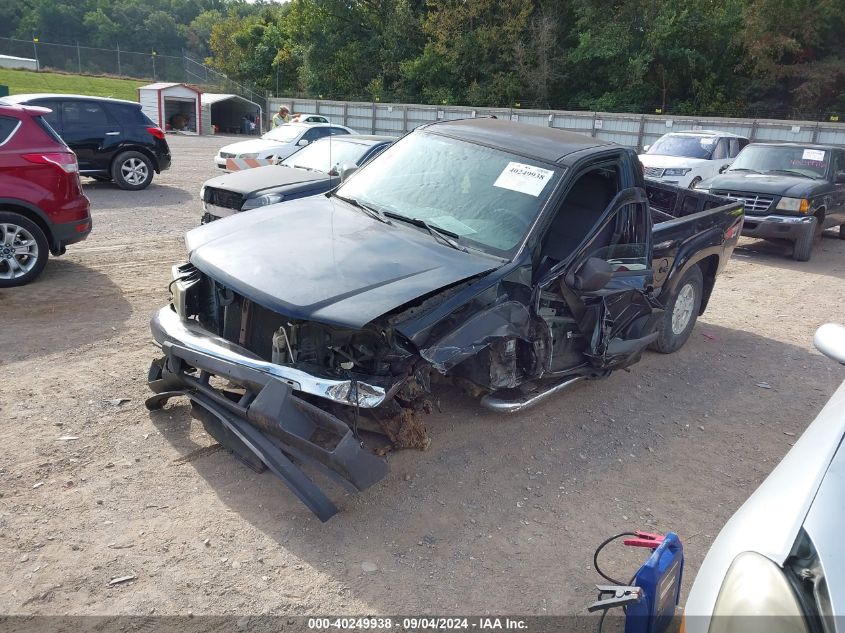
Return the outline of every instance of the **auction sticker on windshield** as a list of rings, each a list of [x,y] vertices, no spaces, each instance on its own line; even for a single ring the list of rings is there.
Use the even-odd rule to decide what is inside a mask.
[[[507,189],[537,197],[554,175],[554,171],[516,162],[509,162],[494,183],[494,186]]]
[[[805,149],[802,156],[802,160],[824,162],[825,158],[825,151],[823,150]]]

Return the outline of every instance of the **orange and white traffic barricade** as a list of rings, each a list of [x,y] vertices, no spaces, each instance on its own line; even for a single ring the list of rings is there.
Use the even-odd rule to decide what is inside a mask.
[[[268,165],[275,164],[275,159],[239,158],[228,158],[226,162],[226,169],[229,171],[238,171]]]

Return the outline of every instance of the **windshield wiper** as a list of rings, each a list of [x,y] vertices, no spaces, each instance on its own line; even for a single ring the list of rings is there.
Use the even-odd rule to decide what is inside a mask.
[[[756,170],[747,168],[731,168],[725,171],[743,171],[748,172],[755,173],[759,174],[760,172]]]
[[[768,173],[783,173],[791,175],[794,175],[811,179],[815,179],[813,177],[803,173],[791,170],[785,169],[774,169],[767,172]]]
[[[354,198],[342,196],[335,194],[335,197],[363,211],[368,215],[381,222],[391,225],[392,223],[382,212],[361,202]]]
[[[435,239],[439,238],[441,242],[457,250],[464,252],[469,252],[467,248],[463,247],[451,238],[461,238],[458,234],[448,230],[435,226],[420,218],[412,218],[388,211],[383,215],[426,229]]]

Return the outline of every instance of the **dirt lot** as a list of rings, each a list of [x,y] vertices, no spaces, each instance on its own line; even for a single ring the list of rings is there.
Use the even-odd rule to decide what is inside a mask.
[[[442,411],[425,420],[434,443],[427,452],[407,451],[390,455],[391,475],[363,495],[339,497],[340,514],[323,526],[271,474],[257,475],[216,447],[180,400],[154,415],[144,409],[146,371],[155,351],[147,327],[149,316],[166,301],[171,264],[183,258],[182,234],[199,222],[198,187],[216,171],[210,158],[222,140],[210,138],[174,138],[174,166],[145,191],[130,194],[107,184],[87,183],[95,222],[92,237],[50,262],[41,280],[25,288],[0,291],[0,420],[0,576],[0,613],[49,614],[343,614],[452,613],[565,614],[581,612],[593,596],[592,548],[607,535],[633,527],[679,532],[687,552],[684,594],[719,527],[775,465],[843,379],[845,372],[811,348],[813,329],[829,320],[842,320],[845,291],[845,242],[827,235],[808,264],[791,262],[788,249],[746,239],[717,285],[710,306],[685,348],[670,357],[650,354],[639,364],[604,381],[585,383],[539,408],[509,418],[487,413],[461,394],[444,393]],[[610,549],[604,566],[624,576],[633,572],[642,551],[629,558]],[[131,575],[137,579],[114,587],[106,586],[112,578]]]

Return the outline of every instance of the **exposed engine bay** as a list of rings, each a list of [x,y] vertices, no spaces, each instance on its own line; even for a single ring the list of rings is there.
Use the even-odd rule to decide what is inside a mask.
[[[532,319],[524,305],[502,300],[484,315],[495,315],[514,335],[493,329],[488,340],[472,330],[483,332],[491,328],[489,316],[477,324],[478,316],[466,317],[459,311],[433,329],[428,337],[441,343],[417,350],[417,346],[399,331],[402,324],[425,316],[471,283],[467,281],[439,291],[374,320],[361,329],[351,329],[318,322],[293,319],[266,308],[220,284],[187,263],[174,268],[174,281],[171,285],[173,308],[182,318],[196,319],[203,328],[276,365],[291,367],[313,375],[350,381],[353,389],[372,384],[383,388],[386,398],[376,407],[356,407],[357,393],[344,405],[303,394],[304,398],[358,427],[386,435],[392,448],[427,448],[430,443],[420,413],[431,412],[438,403],[431,384],[450,383],[475,398],[499,391],[526,389],[525,382],[582,366],[585,341],[563,298],[552,290],[540,293],[537,318]],[[461,348],[455,341],[460,339],[478,344]]]

